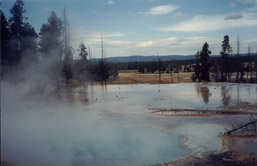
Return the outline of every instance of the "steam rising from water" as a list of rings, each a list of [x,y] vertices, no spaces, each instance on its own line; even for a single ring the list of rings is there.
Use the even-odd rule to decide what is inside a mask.
[[[225,127],[230,127],[231,123],[235,121],[242,122],[242,117],[238,120],[236,116],[208,118],[192,117],[161,117],[150,114],[151,110],[147,110],[152,106],[167,106],[172,107],[174,103],[178,104],[182,107],[191,102],[193,108],[203,106],[216,107],[223,103],[222,98],[217,97],[217,95],[224,95],[227,100],[230,94],[235,94],[234,84],[226,88],[233,87],[223,93],[220,85],[206,85],[210,90],[203,89],[208,93],[199,94],[195,84],[166,85],[117,85],[104,87],[98,86],[88,86],[76,88],[67,88],[57,92],[50,83],[49,88],[39,92],[37,86],[33,86],[29,83],[23,84],[17,84],[1,81],[2,121],[2,150],[1,154],[2,160],[9,161],[16,165],[66,165],[70,166],[85,165],[95,165],[99,166],[106,165],[116,166],[131,165],[141,165],[148,163],[166,162],[177,158],[186,153],[190,150],[203,152],[212,150],[217,151],[220,147],[220,141],[217,136],[219,132],[223,132]],[[247,86],[241,88],[240,100],[244,101],[255,102],[252,98],[256,97],[256,92],[247,93]],[[186,148],[179,145],[179,143],[182,139],[182,135],[186,135],[188,139],[185,143],[188,147]],[[192,98],[200,102],[196,105],[192,104]],[[230,102],[239,99],[234,97],[230,97]],[[187,92],[189,95],[182,97],[181,95]],[[247,95],[253,96],[248,100]]]
[[[171,160],[178,157],[185,152],[184,148],[180,147],[178,143],[180,138],[178,136],[153,128],[144,116],[140,115],[136,116],[130,115],[115,114],[107,110],[111,108],[104,108],[101,101],[90,106],[80,103],[68,103],[61,102],[53,97],[57,94],[52,93],[48,98],[29,94],[29,87],[22,85],[15,86],[2,82],[2,150],[2,156],[4,160],[12,161],[17,165],[43,165],[47,164],[54,165],[140,165],[146,163],[153,163]],[[102,100],[100,96],[95,96],[98,100]]]

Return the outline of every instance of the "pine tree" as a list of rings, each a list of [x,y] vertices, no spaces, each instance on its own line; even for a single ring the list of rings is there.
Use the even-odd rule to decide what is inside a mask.
[[[209,46],[207,42],[203,45],[202,51],[200,53],[200,80],[204,81],[208,81],[206,82],[210,81],[209,70],[210,70],[209,55],[210,53],[211,55],[211,51],[209,51]]]
[[[11,65],[16,65],[20,62],[21,58],[22,51],[22,47],[21,47],[24,29],[24,22],[27,18],[22,15],[26,12],[24,9],[24,2],[21,0],[16,0],[16,1],[13,6],[10,10],[11,18],[10,16],[9,23],[11,35],[11,48],[12,54],[11,52],[11,57],[10,61]]]
[[[80,45],[79,44],[79,49],[76,50],[80,52],[79,53],[80,58],[77,62],[75,66],[75,73],[74,73],[79,81],[81,82],[85,81],[89,81],[89,75],[90,75],[89,71],[90,69],[89,64],[87,59],[88,53],[86,49],[87,49],[84,43],[82,41]]]
[[[62,22],[57,16],[55,12],[52,12],[49,18],[48,19],[48,23],[42,25],[39,35],[40,39],[39,44],[39,49],[41,56],[41,58],[45,60],[50,58],[55,60],[57,61],[61,61],[62,59],[62,35]]]
[[[8,27],[8,23],[4,14],[1,10],[0,12],[1,16],[0,16],[1,21],[0,26],[1,31],[0,33],[1,33],[0,37],[1,49],[1,61],[2,71],[0,72],[6,72],[4,71],[3,71],[3,67],[7,67],[9,65],[10,55],[9,57],[10,49],[9,45],[10,39],[10,31]]]
[[[222,42],[222,51],[220,52],[221,54],[221,81],[227,81],[228,79],[228,74],[230,71],[230,66],[231,68],[229,61],[229,52],[230,54],[232,50],[230,45],[229,42],[229,37],[227,34],[225,37],[224,35],[224,40]]]
[[[36,33],[34,28],[28,23],[25,23],[24,26],[24,30],[22,34],[22,41],[21,45],[22,51],[22,58],[23,58],[27,61],[32,62],[36,62],[34,61],[38,60],[37,51],[38,50],[37,45],[38,34]]]
[[[62,23],[61,19],[58,18],[55,12],[52,12],[48,19],[48,22],[45,24],[43,24],[40,30],[39,37],[39,44],[38,42],[39,48],[39,54],[41,61],[41,62],[45,68],[46,69],[51,72],[48,72],[48,77],[56,81],[56,86],[59,87],[59,84],[61,80],[63,72],[67,72],[63,70],[63,66],[62,59],[63,55],[62,36]]]
[[[87,58],[88,54],[86,49],[87,49],[83,42],[81,42],[81,43],[78,50],[79,51],[79,55],[83,60],[87,61]]]

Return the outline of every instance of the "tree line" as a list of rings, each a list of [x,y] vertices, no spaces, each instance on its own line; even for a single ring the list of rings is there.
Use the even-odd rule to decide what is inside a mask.
[[[229,36],[225,35],[223,40],[221,43],[221,47],[220,56],[215,56],[211,57],[211,52],[209,49],[209,45],[206,41],[202,46],[202,50],[196,52],[195,59],[189,60],[181,60],[161,61],[161,60],[149,62],[135,62],[115,63],[111,65],[115,65],[118,70],[136,70],[140,73],[156,73],[160,74],[165,73],[170,73],[170,74],[182,72],[193,72],[192,77],[192,81],[197,82],[207,82],[211,81],[220,82],[230,82],[253,83],[257,83],[257,54],[250,51],[250,46],[247,54],[240,54],[240,43],[238,38],[236,50],[236,54],[232,54],[232,50],[231,46],[229,42]]]
[[[72,48],[70,43],[69,24],[65,8],[61,17],[58,17],[54,11],[51,13],[46,23],[42,25],[39,33],[37,33],[32,25],[28,21],[28,19],[25,15],[26,11],[24,8],[24,2],[21,0],[16,0],[10,11],[10,18],[7,19],[2,11],[0,11],[1,17],[1,76],[5,76],[14,71],[17,71],[35,64],[44,68],[49,78],[54,79],[58,82],[64,81],[68,86],[72,79],[76,79],[81,82],[88,81],[106,81],[109,77],[110,66],[105,62],[103,58],[100,61],[94,62],[87,58],[89,54],[87,48],[83,42],[79,45],[77,49]],[[77,50],[79,53],[79,59],[73,59],[73,56]]]
[[[225,35],[221,45],[220,57],[210,59],[211,50],[210,52],[209,47],[207,41],[203,46],[201,51],[196,53],[196,57],[194,67],[194,73],[191,80],[200,82],[202,81],[207,82],[211,81],[222,82],[232,82],[253,83],[257,83],[257,55],[250,52],[250,47],[248,47],[248,52],[246,56],[240,56],[240,43],[238,37],[237,44],[237,51],[236,55],[231,56],[232,50],[231,46],[229,42],[229,36]]]

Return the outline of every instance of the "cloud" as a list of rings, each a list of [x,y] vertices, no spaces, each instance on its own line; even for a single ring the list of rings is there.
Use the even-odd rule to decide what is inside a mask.
[[[153,41],[147,41],[145,42],[141,42],[136,45],[136,47],[148,47],[153,45]]]
[[[170,13],[175,10],[181,7],[177,6],[169,5],[160,5],[162,6],[157,6],[150,9],[149,11],[145,12],[140,12],[147,15],[161,15]]]
[[[195,54],[198,50],[200,50],[205,42],[208,42],[213,53],[218,54],[220,51],[221,40],[203,36],[190,36],[192,37],[182,38],[177,38],[173,37],[156,40],[152,40],[136,43],[136,47],[131,47],[131,51],[136,52],[137,50],[137,54],[148,55],[153,55],[157,53],[155,52],[159,52],[161,56],[162,55],[191,55]]]
[[[115,3],[113,0],[110,0],[106,3],[110,5],[111,5]]]
[[[106,52],[107,57],[138,55],[155,55],[157,51],[161,55],[191,55],[196,54],[197,50],[201,50],[204,43],[207,42],[210,46],[210,50],[212,51],[212,55],[219,54],[221,49],[221,45],[222,37],[220,36],[216,37],[212,37],[200,35],[195,35],[187,37],[177,37],[169,36],[165,38],[154,39],[154,38],[147,40],[133,40],[130,35],[137,36],[138,34],[133,33],[113,32],[111,33],[95,31],[88,30],[82,29],[76,29],[74,33],[76,34],[71,35],[72,47],[76,50],[82,40],[88,48],[89,47],[92,52],[93,58],[97,58],[101,57],[101,38],[100,34],[102,34],[104,45],[104,52]],[[253,46],[257,45],[257,39],[253,41],[248,40],[248,41],[242,38],[241,43],[241,52],[247,52],[248,45]],[[210,19],[219,18],[218,21],[227,22],[232,22],[233,25],[236,20],[224,20],[224,15],[214,16]],[[233,36],[229,39],[232,46],[236,44],[236,40]],[[74,55],[75,59],[79,57],[77,51]],[[243,19],[251,17],[245,14]]]
[[[237,4],[234,3],[230,3],[230,7],[234,8],[237,7]]]
[[[85,42],[83,43],[88,47],[90,47],[90,49],[93,53],[93,58],[101,57],[101,33],[102,35],[104,44],[104,48],[107,53],[107,56],[109,56],[126,55],[126,51],[129,51],[131,46],[134,45],[132,41],[128,41],[128,40],[124,38],[133,34],[133,32],[128,33],[118,32],[108,33],[106,32],[94,31],[87,29],[82,28],[78,28],[76,29],[72,29],[71,33],[71,37],[72,47],[76,50],[81,42]],[[74,55],[75,59],[79,57],[77,51]]]
[[[93,58],[97,58],[101,57],[101,39],[100,34],[102,33],[104,45],[104,50],[106,53],[107,57],[138,55],[155,55],[157,51],[161,55],[189,55],[196,54],[197,50],[201,50],[204,43],[207,42],[210,46],[210,50],[212,51],[212,55],[219,54],[221,48],[221,44],[222,38],[217,38],[205,36],[176,37],[171,36],[166,38],[137,41],[130,40],[125,37],[131,35],[131,33],[124,33],[118,32],[110,33],[93,31],[85,30],[76,31],[77,35],[73,36],[72,40],[73,48],[78,48],[80,42],[83,41],[87,47],[88,45],[93,54]],[[247,52],[248,45],[257,45],[257,40],[252,41],[248,41],[241,39],[241,52]],[[235,39],[231,38],[230,43],[232,45],[236,43]],[[225,22],[229,22],[234,20],[224,21],[224,16],[220,19]],[[78,58],[77,52],[74,56],[74,58]]]
[[[226,20],[224,20],[225,15],[208,15],[210,16],[203,15],[199,15],[189,20],[184,21],[179,23],[175,25],[164,27],[154,27],[153,29],[160,31],[166,31],[185,32],[201,32],[214,31],[226,29],[236,28],[253,26],[257,26],[256,16],[257,15],[249,13],[245,13],[243,18],[239,21],[231,18]]]
[[[169,46],[173,44],[178,43],[178,38],[164,38],[166,39],[153,40],[141,42],[137,43],[136,46],[137,47],[143,48],[148,47],[164,47]]]
[[[243,18],[243,15],[240,13],[233,13],[228,15],[223,19],[226,20],[230,20],[239,19]]]
[[[103,39],[104,38],[119,38],[128,36],[134,33],[130,32],[132,33],[120,33],[122,32],[109,33],[97,31],[92,31],[85,29],[79,28],[77,29],[73,29],[72,31],[72,35],[76,40],[89,39],[100,39],[102,34]],[[81,35],[82,34],[84,35]]]
[[[109,34],[105,34],[101,35],[104,37],[102,38],[106,38],[119,37],[123,37],[128,35],[124,33],[107,33]]]
[[[185,16],[182,12],[179,12],[175,14],[175,18],[180,19],[186,18],[186,14]]]
[[[117,40],[112,40],[106,39],[104,41],[106,46],[107,45],[117,46],[122,45],[129,45],[133,43],[131,41]]]

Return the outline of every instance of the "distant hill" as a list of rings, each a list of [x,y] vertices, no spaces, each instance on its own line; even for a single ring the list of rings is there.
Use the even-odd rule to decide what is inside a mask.
[[[116,57],[108,57],[104,59],[108,62],[116,63],[119,62],[138,62],[145,62],[158,61],[158,57],[161,61],[180,60],[190,60],[195,59],[195,55],[173,55],[159,56],[147,56],[136,55],[132,56]],[[220,57],[220,55],[211,55],[210,58]],[[98,61],[101,59],[99,58],[93,58],[93,61]],[[244,53],[239,55],[242,57],[246,56],[248,55]],[[230,57],[234,57],[236,56],[235,54],[231,54]],[[256,54],[251,54],[254,55]]]
[[[109,57],[104,59],[108,62],[116,62],[114,63],[121,62],[147,62],[156,61],[158,60],[158,56],[146,56],[137,55],[133,56],[119,57]],[[161,61],[178,60],[187,60],[194,59],[195,57],[195,55],[186,55],[188,56],[180,55],[169,55],[165,56],[159,56],[159,58]],[[97,61],[100,59],[98,58],[94,58],[93,61]]]

